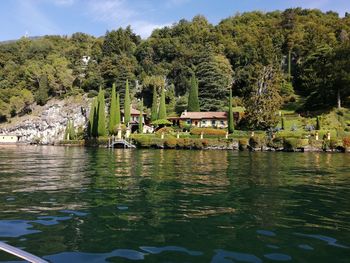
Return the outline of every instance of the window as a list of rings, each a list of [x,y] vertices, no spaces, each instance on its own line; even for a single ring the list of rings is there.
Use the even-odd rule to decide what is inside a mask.
[[[216,121],[214,120],[211,121],[213,127],[214,126],[216,125]]]
[[[220,125],[224,125],[224,121],[219,122],[222,124]]]
[[[187,124],[191,124],[191,120],[187,120]]]

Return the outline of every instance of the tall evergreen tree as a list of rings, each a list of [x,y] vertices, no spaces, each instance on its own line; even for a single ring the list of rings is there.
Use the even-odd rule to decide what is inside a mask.
[[[191,81],[191,85],[189,93],[188,102],[188,111],[191,112],[199,112],[200,110],[200,108],[198,96],[198,82],[195,76],[193,75],[192,74]]]
[[[228,116],[229,114],[228,119],[228,131],[229,133],[233,133],[234,131],[234,121],[233,117],[232,100],[232,89],[230,89],[229,100],[229,109]]]
[[[141,133],[142,135],[143,131],[143,98],[141,101],[141,105],[139,111],[140,111],[139,118],[139,123],[138,127],[139,133]]]
[[[92,129],[92,137],[98,137],[98,121],[99,123],[98,116],[98,97],[97,95],[94,99],[93,114],[93,122],[91,127]]]
[[[76,139],[76,136],[74,124],[74,120],[72,120],[71,122],[70,120],[69,131],[69,136],[70,140],[72,140]]]
[[[98,136],[106,136],[106,130],[105,111],[105,97],[104,92],[101,87],[99,92],[98,99]]]
[[[127,79],[126,84],[125,90],[124,107],[124,123],[127,124],[130,122],[131,116],[131,104],[129,90],[129,84]]]
[[[162,90],[159,109],[158,115],[158,119],[165,119],[167,118],[166,107],[165,96],[165,92],[164,87]]]
[[[89,115],[88,127],[87,128],[88,136],[91,137],[93,136],[93,130],[94,120],[95,104],[95,98],[94,98],[91,103]]]
[[[36,98],[36,100],[37,104],[42,106],[45,105],[48,100],[49,96],[48,94],[49,88],[48,83],[48,79],[47,75],[42,75],[39,80],[39,87],[37,91]]]
[[[120,97],[119,93],[117,93],[116,104],[116,125],[119,125],[121,122],[120,104]]]
[[[153,96],[151,112],[151,120],[152,122],[158,119],[158,101],[157,90],[155,86],[154,85],[153,92]]]
[[[64,136],[64,140],[70,140],[70,129],[71,125],[70,124],[70,120],[68,120],[66,126]]]
[[[116,117],[117,111],[116,106],[117,108],[116,95],[116,89],[115,82],[112,87],[111,98],[110,108],[109,121],[109,133],[112,134],[114,133],[114,128],[116,125]]]

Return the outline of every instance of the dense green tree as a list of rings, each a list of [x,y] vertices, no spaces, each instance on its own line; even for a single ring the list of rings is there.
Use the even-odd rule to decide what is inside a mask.
[[[39,87],[36,96],[36,100],[37,104],[41,105],[45,105],[49,97],[48,93],[49,89],[48,84],[48,80],[46,75],[42,75],[40,78],[39,83]]]
[[[193,75],[191,78],[191,87],[189,92],[188,105],[188,109],[186,109],[190,112],[199,112],[200,110],[198,95],[198,82],[195,76]]]
[[[167,119],[166,107],[165,96],[165,91],[163,87],[161,94],[160,103],[159,107],[158,118],[159,120],[163,120]]]
[[[109,124],[109,133],[112,134],[114,133],[114,129],[117,123],[117,116],[116,118],[117,110],[117,104],[116,91],[116,87],[114,83],[112,87],[112,88],[110,104]]]
[[[129,90],[129,84],[127,79],[126,84],[125,90],[124,103],[124,123],[128,125],[131,119],[131,104]]]
[[[229,97],[229,103],[228,120],[228,131],[229,133],[233,133],[234,131],[234,120],[233,116],[232,99],[232,91],[230,88]]]
[[[232,78],[233,72],[230,64],[227,58],[222,55],[218,55],[206,52],[202,52],[199,62],[196,69],[196,75],[198,79],[199,91],[200,104],[200,108],[205,111],[215,111],[222,110],[225,106],[224,101],[226,100],[229,90],[232,86],[233,79]]]
[[[156,86],[154,86],[153,93],[152,105],[151,112],[151,120],[152,122],[158,119],[158,99]]]
[[[101,87],[99,92],[98,99],[98,130],[97,132],[98,136],[105,136],[107,135],[106,128],[105,109],[105,98],[104,89],[103,91]]]
[[[250,91],[248,95],[244,100],[244,105],[246,109],[244,119],[244,123],[248,129],[260,129],[264,130],[275,127],[278,122],[277,116],[276,112],[280,109],[282,102],[281,96],[279,94],[280,79],[278,74],[276,70],[271,66],[261,66],[256,73],[255,80],[255,85],[250,87]]]

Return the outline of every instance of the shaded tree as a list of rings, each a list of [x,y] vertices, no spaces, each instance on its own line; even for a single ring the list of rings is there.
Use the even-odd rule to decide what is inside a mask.
[[[188,103],[188,111],[191,112],[199,112],[200,110],[200,108],[198,96],[198,82],[195,76],[193,75],[191,78],[191,87],[189,92]]]

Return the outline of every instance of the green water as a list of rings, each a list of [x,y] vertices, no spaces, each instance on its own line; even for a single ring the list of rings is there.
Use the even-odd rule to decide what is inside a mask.
[[[0,240],[42,257],[51,262],[130,262],[136,260],[153,262],[350,262],[350,154],[298,153],[259,153],[216,151],[128,150],[115,150],[55,147],[9,147],[0,147]],[[0,252],[0,261],[19,261],[17,259]]]

